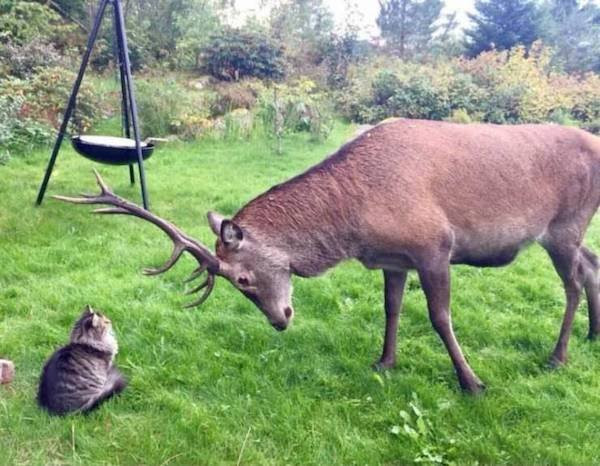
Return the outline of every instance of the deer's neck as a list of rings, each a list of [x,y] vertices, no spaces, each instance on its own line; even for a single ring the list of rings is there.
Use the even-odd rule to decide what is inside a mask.
[[[276,248],[288,256],[293,274],[301,276],[315,276],[343,260],[357,255],[357,248],[355,219],[360,218],[356,213],[358,198],[337,179],[330,172],[317,168],[273,188],[247,204],[235,217],[235,221],[254,235],[262,242]]]

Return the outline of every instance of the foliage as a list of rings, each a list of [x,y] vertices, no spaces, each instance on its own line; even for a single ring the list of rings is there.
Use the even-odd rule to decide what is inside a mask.
[[[139,112],[139,117],[141,124],[141,132],[144,137],[163,137],[184,131],[181,121],[190,109],[194,110],[193,117],[206,117],[206,114],[200,114],[203,105],[174,78],[163,79],[155,78],[153,79],[140,79],[136,81],[136,96]]]
[[[45,42],[38,38],[35,38],[24,44],[19,45],[10,41],[0,45],[0,74],[25,79],[46,67],[56,67],[64,64],[65,60],[56,49],[52,43]]]
[[[337,89],[344,87],[348,82],[348,72],[350,64],[358,62],[362,55],[360,47],[360,43],[356,35],[352,32],[343,34],[332,34],[327,41],[322,42],[320,54],[327,68],[327,83],[330,88]]]
[[[285,60],[289,67],[291,75],[301,75],[306,73],[307,69],[323,61],[320,54],[323,43],[327,41],[333,31],[334,26],[333,15],[323,0],[283,0],[276,1],[269,18],[269,30],[275,41],[283,46]]]
[[[15,102],[19,102],[18,116],[26,122],[31,120],[57,129],[60,124],[75,80],[75,75],[60,68],[45,68],[28,79],[11,78],[0,81],[0,95],[10,96]],[[84,132],[90,128],[99,115],[100,111],[99,99],[90,86],[84,83],[79,90],[77,105],[71,120],[72,130],[78,132]]]
[[[448,436],[437,428],[432,421],[432,415],[426,410],[422,406],[417,394],[413,391],[412,399],[408,404],[408,410],[400,410],[399,415],[402,427],[399,425],[393,425],[390,429],[390,434],[396,436],[404,436],[408,438],[415,453],[414,463],[439,464],[453,464],[458,454],[456,443],[456,439]],[[449,408],[449,404],[446,400],[438,405],[438,414]]]
[[[266,132],[277,140],[278,144],[276,152],[281,153],[282,149],[280,143],[284,135],[289,132],[309,132],[312,141],[322,141],[326,139],[331,129],[332,119],[331,110],[328,106],[325,95],[319,92],[314,82],[306,79],[301,79],[289,85],[281,84],[272,86],[272,89],[268,89],[260,96],[258,112]]]
[[[544,42],[552,46],[556,52],[553,58],[554,62],[562,67],[567,72],[580,72],[593,71],[600,72],[600,6],[592,2],[582,4],[576,0],[550,0],[544,3],[544,19],[541,36]]]
[[[531,0],[475,0],[476,13],[469,16],[474,25],[466,31],[468,40],[468,55],[473,57],[484,51],[495,50],[505,50],[510,49],[517,45],[523,45],[528,47],[539,38],[540,15],[537,5]]]
[[[210,100],[210,112],[212,116],[220,116],[237,109],[251,109],[256,105],[259,93],[265,88],[259,81],[246,80],[234,82],[220,82],[211,87],[213,94]]]
[[[415,118],[472,120],[499,123],[517,123],[555,121],[583,124],[597,119],[600,114],[600,77],[594,73],[581,76],[568,75],[555,71],[552,66],[552,50],[539,43],[533,43],[528,53],[523,45],[508,51],[487,51],[472,60],[461,58],[448,62],[442,62],[429,65],[420,65],[389,61],[385,65],[377,61],[361,66],[353,74],[350,85],[336,97],[343,114],[354,121],[373,123],[392,116]]]
[[[188,0],[190,6],[185,10],[176,12],[174,16],[175,22],[175,26],[179,32],[176,42],[176,47],[175,58],[177,67],[185,69],[197,69],[201,68],[202,52],[206,47],[210,37],[216,33],[221,27],[220,17],[216,8],[211,0]]]
[[[54,134],[51,128],[27,117],[23,117],[20,115],[24,102],[24,97],[20,95],[11,96],[0,94],[0,147],[4,148],[0,155],[0,164],[6,163],[12,152],[26,152],[32,150],[34,147],[48,143]]]
[[[254,77],[266,79],[280,79],[284,73],[284,65],[282,59],[282,48],[266,36],[258,32],[231,28],[225,28],[221,32],[211,36],[210,41],[203,50],[203,68],[206,72],[220,80],[235,81],[247,77]]]
[[[76,29],[73,25],[65,24],[58,14],[45,5],[30,1],[14,0],[0,0],[0,47],[9,42],[16,46],[22,46],[31,42],[35,39],[43,43],[53,43],[59,50],[64,51],[74,46],[80,38]]]
[[[382,37],[386,39],[388,48],[402,58],[409,57],[414,57],[425,52],[431,42],[437,27],[436,22],[439,18],[444,4],[441,0],[380,0],[381,9],[377,19],[377,23],[381,31]]]
[[[143,28],[136,24],[131,26],[128,25],[127,34],[130,64],[133,71],[140,71],[157,63],[151,47],[152,39]],[[101,32],[95,44],[91,60],[91,66],[96,70],[101,72],[112,66],[116,66],[116,56],[117,46],[115,32],[112,25],[109,20],[108,24],[103,22]]]

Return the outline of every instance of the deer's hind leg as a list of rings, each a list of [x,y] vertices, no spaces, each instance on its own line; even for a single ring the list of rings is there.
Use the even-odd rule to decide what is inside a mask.
[[[582,265],[584,273],[584,286],[586,294],[588,308],[589,322],[589,328],[588,339],[596,339],[600,333],[600,281],[599,273],[600,263],[596,255],[584,246],[581,247],[582,261]]]
[[[589,262],[577,241],[568,241],[569,237],[566,233],[565,235],[556,235],[551,238],[547,238],[542,244],[547,251],[559,276],[563,282],[566,298],[566,308],[558,340],[550,360],[551,366],[558,366],[564,364],[567,359],[567,349],[575,313],[579,304],[582,290],[586,282],[586,278]]]

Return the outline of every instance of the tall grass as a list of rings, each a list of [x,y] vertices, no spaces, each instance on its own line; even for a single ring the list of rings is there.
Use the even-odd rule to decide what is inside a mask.
[[[474,369],[489,386],[485,395],[475,398],[461,394],[446,351],[431,328],[417,278],[410,276],[399,334],[398,366],[387,373],[374,373],[369,366],[379,355],[383,332],[382,275],[350,261],[316,279],[294,279],[296,319],[286,333],[274,332],[253,305],[221,279],[209,301],[199,310],[185,311],[182,281],[194,264],[187,258],[166,274],[152,279],[140,274],[141,266],[161,263],[170,254],[170,241],[153,227],[133,218],[91,217],[88,208],[62,204],[48,198],[40,209],[32,206],[48,155],[44,152],[13,159],[0,172],[0,356],[14,360],[18,373],[13,385],[0,387],[0,464],[401,464],[415,462],[473,464],[592,464],[598,462],[600,399],[600,344],[586,342],[587,318],[580,312],[575,321],[568,366],[555,372],[544,366],[556,337],[563,313],[563,291],[549,260],[538,247],[525,251],[512,266],[499,269],[454,268],[452,288],[455,330]],[[210,246],[215,240],[205,221],[205,212],[212,209],[230,215],[260,192],[317,162],[346,139],[354,129],[338,124],[326,144],[309,144],[305,136],[288,136],[285,143],[289,150],[283,157],[272,154],[260,138],[242,142],[206,140],[196,143],[166,145],[148,160],[146,170],[152,209]],[[121,348],[116,360],[131,383],[123,395],[86,417],[51,418],[34,405],[36,386],[43,362],[66,338],[79,309],[87,303],[105,311],[114,322]],[[52,178],[48,194],[94,191],[91,164],[64,147]],[[139,202],[138,186],[129,187],[126,167],[97,167],[116,192]],[[600,224],[594,222],[588,235],[589,245],[600,251]]]

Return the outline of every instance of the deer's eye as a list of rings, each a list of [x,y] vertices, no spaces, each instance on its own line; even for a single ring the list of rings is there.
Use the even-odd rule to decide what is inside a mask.
[[[247,286],[249,285],[249,281],[247,277],[243,276],[239,276],[237,280],[237,283],[242,286]]]

